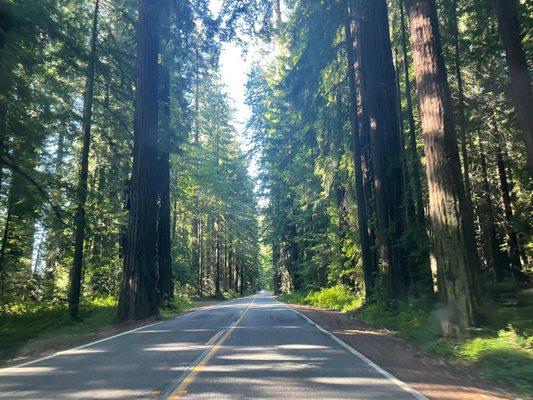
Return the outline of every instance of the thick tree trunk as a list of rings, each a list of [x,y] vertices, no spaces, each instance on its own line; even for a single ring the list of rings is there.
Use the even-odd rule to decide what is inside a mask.
[[[407,228],[403,240],[405,248],[406,265],[409,275],[410,292],[415,295],[425,294],[428,295],[433,295],[433,281],[431,273],[429,251],[429,239],[426,226],[424,212],[422,208],[422,220],[419,219],[420,214],[416,211],[416,195],[414,192],[415,185],[411,186],[406,182],[413,180],[409,172],[410,171],[405,151],[405,141],[403,125],[403,115],[401,103],[400,68],[397,56],[395,57],[398,107],[398,119],[400,128],[401,146],[401,153],[404,176],[405,187],[404,204],[404,220]]]
[[[511,83],[510,94],[515,106],[516,112],[527,151],[527,163],[530,176],[533,176],[533,94],[526,56],[522,45],[516,0],[490,0],[497,14],[500,35],[504,45],[506,56],[508,71]]]
[[[460,336],[473,324],[476,298],[473,285],[477,262],[473,242],[473,223],[468,217],[457,146],[450,92],[447,80],[435,3],[434,0],[405,0],[409,15],[416,78],[420,104],[420,110],[426,157],[433,245],[432,249],[437,265],[439,293],[446,307],[446,314],[442,321],[443,333],[447,336]]]
[[[158,24],[158,3],[150,0],[139,0],[139,21],[137,29],[137,67],[133,163],[127,250],[122,280],[118,311],[119,320],[141,319],[158,314],[160,302],[157,286],[157,230],[159,166],[158,157],[158,56],[159,43]]]
[[[77,203],[75,217],[75,243],[72,267],[70,274],[69,307],[70,314],[72,318],[79,318],[79,306],[81,291],[83,260],[83,255],[86,223],[85,208],[87,197],[88,173],[89,155],[91,140],[92,117],[94,94],[94,84],[96,57],[96,45],[98,33],[98,24],[99,0],[96,0],[94,12],[91,39],[91,45],[87,71],[87,76],[84,102],[82,130],[83,132],[83,139],[82,152],[80,162],[80,170],[77,191]]]
[[[387,6],[385,0],[363,0],[360,7],[360,25],[361,71],[363,99],[366,104],[367,115],[370,131],[375,190],[378,234],[383,274],[384,295],[386,299],[392,302],[406,297],[408,287],[408,276],[403,247],[401,243],[404,232],[403,206],[404,184],[401,155],[400,131],[398,121],[398,107],[396,95],[395,75],[389,33]]]
[[[158,287],[162,302],[168,302],[173,296],[173,284],[171,250],[170,213],[170,151],[171,145],[170,134],[170,61],[168,56],[163,52],[162,59],[160,81],[160,136],[159,140],[160,160],[160,175],[158,227]],[[168,15],[170,3],[166,0],[165,11],[161,13],[161,37],[163,48],[170,45],[169,19]]]
[[[350,99],[349,106],[350,124],[353,147],[353,152],[355,172],[355,188],[358,218],[358,228],[365,286],[365,296],[367,301],[369,301],[375,289],[377,268],[372,248],[368,222],[369,216],[365,194],[362,160],[363,160],[362,149],[359,132],[360,128],[360,123],[358,113],[358,101],[356,77],[356,59],[354,47],[355,41],[354,31],[356,22],[355,17],[355,7],[353,1],[348,12],[345,24],[346,47],[348,66],[348,81],[350,88]]]

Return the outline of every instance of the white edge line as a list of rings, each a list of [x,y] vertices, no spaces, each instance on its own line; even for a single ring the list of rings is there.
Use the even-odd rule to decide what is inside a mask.
[[[344,348],[364,362],[389,380],[393,383],[419,400],[429,400],[428,398],[399,379],[379,366],[336,336],[316,323],[308,317],[293,308],[282,302],[279,302],[286,307],[302,317],[308,322],[324,333]]]
[[[163,320],[150,324],[141,326],[137,328],[95,341],[76,347],[69,349],[60,351],[53,354],[12,366],[3,368],[0,369],[0,375],[10,372],[16,369],[25,367],[31,365],[75,351],[79,350],[98,344],[147,328],[172,320],[201,311],[216,308],[221,306],[221,304],[210,306],[202,307],[187,313],[175,317],[168,320]],[[222,304],[226,305],[227,301]],[[238,298],[233,300],[239,300]]]

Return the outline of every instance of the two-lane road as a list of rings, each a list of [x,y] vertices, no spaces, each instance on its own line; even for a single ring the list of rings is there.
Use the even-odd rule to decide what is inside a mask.
[[[145,327],[50,357],[9,369],[0,370],[0,398],[17,399],[217,399],[365,399],[385,400],[424,399],[421,395],[412,390],[294,311],[265,294],[232,301]]]

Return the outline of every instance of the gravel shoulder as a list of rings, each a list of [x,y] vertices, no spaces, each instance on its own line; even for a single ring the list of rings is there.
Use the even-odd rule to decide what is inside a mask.
[[[481,375],[471,368],[453,365],[441,359],[423,354],[417,347],[389,331],[369,327],[362,322],[344,313],[338,311],[321,309],[315,307],[289,304],[292,308],[303,314],[321,326],[335,335],[393,375],[432,400],[492,400],[515,399],[530,399],[530,397],[518,396],[500,389],[496,389],[493,384],[485,380]]]

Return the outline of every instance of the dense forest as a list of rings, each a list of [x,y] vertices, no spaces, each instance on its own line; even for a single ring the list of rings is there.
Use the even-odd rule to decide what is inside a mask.
[[[206,2],[140,1],[104,1],[3,1],[0,9],[1,95],[1,187],[2,235],[0,255],[0,302],[3,312],[14,312],[30,304],[68,304],[73,318],[80,316],[80,300],[101,297],[120,298],[120,319],[141,318],[158,313],[159,307],[176,293],[204,296],[230,290],[237,293],[258,287],[258,219],[253,180],[248,173],[249,159],[239,146],[232,108],[218,72],[218,56],[222,41],[232,40],[240,23],[255,29],[249,18],[262,11],[260,3],[241,10],[237,3],[229,4],[217,19],[210,14]]]
[[[494,288],[505,283],[518,293],[530,283],[532,267],[533,96],[530,73],[533,3],[515,0],[286,0],[223,0],[216,16],[207,0],[2,0],[0,8],[0,312],[7,314],[25,313],[37,307],[67,306],[73,319],[82,319],[84,306],[93,299],[112,298],[117,302],[117,318],[123,321],[154,316],[176,296],[209,296],[272,288],[275,294],[343,285],[366,302],[397,311],[413,299],[424,299],[440,310],[443,336],[458,337],[484,322],[484,310]],[[247,105],[253,110],[247,128],[254,149],[245,152],[220,70],[219,55],[225,42],[241,43],[244,48],[250,40],[260,42],[261,55],[248,76]],[[249,171],[255,162],[260,170],[256,178]]]
[[[483,310],[494,284],[514,281],[516,290],[529,282],[531,271],[531,163],[532,96],[528,62],[531,50],[532,6],[513,1],[337,1],[320,2],[303,0],[291,3],[291,16],[279,35],[279,52],[274,62],[253,71],[249,84],[249,102],[253,108],[251,123],[260,157],[262,192],[270,201],[265,209],[265,240],[271,245],[275,292],[316,289],[339,283],[364,293],[366,304],[377,303],[385,308],[399,309],[413,299],[440,300],[443,334],[450,337],[464,335],[470,327],[483,322]]]

